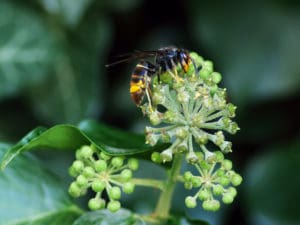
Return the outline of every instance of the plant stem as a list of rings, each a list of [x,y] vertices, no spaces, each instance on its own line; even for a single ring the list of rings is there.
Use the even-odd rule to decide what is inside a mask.
[[[177,180],[178,175],[179,175],[182,162],[183,155],[181,154],[175,154],[174,160],[171,168],[168,174],[167,180],[165,184],[164,189],[161,193],[155,210],[154,212],[154,216],[160,218],[166,218],[169,216],[169,212],[171,207],[172,198],[175,187]]]
[[[136,185],[149,187],[153,187],[158,189],[163,190],[164,186],[163,188],[163,182],[159,180],[153,179],[146,179],[132,178],[131,181],[132,182]]]

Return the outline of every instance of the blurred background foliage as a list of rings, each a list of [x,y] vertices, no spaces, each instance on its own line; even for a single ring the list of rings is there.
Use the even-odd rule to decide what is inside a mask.
[[[200,208],[186,211],[190,217],[204,218],[214,225],[232,224],[259,225],[279,224],[292,225],[300,224],[299,205],[300,178],[299,174],[300,150],[299,133],[300,117],[300,65],[299,61],[300,43],[300,2],[291,0],[215,1],[189,0],[185,1],[131,0],[0,0],[0,137],[2,142],[14,142],[30,130],[39,125],[49,126],[60,123],[76,124],[86,118],[93,118],[121,128],[142,132],[144,125],[148,123],[132,102],[128,93],[130,74],[136,62],[120,65],[107,69],[104,65],[117,59],[117,55],[137,50],[155,49],[168,45],[174,45],[196,51],[205,58],[214,61],[216,71],[220,71],[223,75],[222,85],[228,89],[230,101],[238,106],[237,119],[242,130],[234,137],[230,137],[234,144],[234,153],[229,156],[234,161],[235,167],[245,178],[236,202],[215,214],[202,212]],[[60,169],[66,156],[62,155],[58,160],[48,158],[52,166]],[[174,201],[174,211],[182,212],[184,208],[179,194]],[[145,211],[152,204],[150,199],[144,203],[139,202],[134,207]],[[129,199],[128,204],[135,204],[135,200]]]

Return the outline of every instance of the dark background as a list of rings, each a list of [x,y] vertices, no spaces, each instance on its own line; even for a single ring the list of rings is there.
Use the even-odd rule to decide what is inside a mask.
[[[8,1],[0,0],[0,137],[2,142],[15,142],[30,130],[39,125],[50,126],[60,123],[70,123],[75,124],[86,118],[92,118],[120,128],[141,132],[148,122],[131,101],[128,91],[130,75],[136,61],[107,68],[103,66],[118,59],[117,55],[137,50],[151,50],[170,45],[174,45],[197,52],[205,58],[213,61],[215,70],[221,72],[223,76],[222,86],[227,88],[230,100],[238,107],[236,120],[241,128],[240,132],[234,136],[227,136],[233,142],[234,152],[228,156],[234,163],[235,170],[242,174],[244,182],[239,189],[238,197],[232,205],[222,207],[219,213],[203,213],[200,208],[188,211],[189,216],[208,220],[213,224],[263,225],[270,224],[300,224],[299,207],[300,175],[299,107],[300,101],[300,65],[299,61],[300,43],[300,5],[298,1],[267,0],[259,1],[208,1],[196,0],[180,1],[106,0],[100,1],[92,0],[80,1],[54,0]],[[174,211],[184,210],[183,202],[175,200]]]

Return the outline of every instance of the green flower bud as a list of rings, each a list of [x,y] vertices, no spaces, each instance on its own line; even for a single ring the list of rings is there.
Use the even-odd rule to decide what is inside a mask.
[[[221,177],[225,175],[225,171],[222,169],[218,169],[216,172],[216,176],[219,177]]]
[[[189,134],[186,128],[184,127],[180,127],[176,129],[176,137],[182,140],[186,138],[188,135]]]
[[[191,190],[193,188],[193,184],[190,182],[185,182],[184,184],[184,188],[188,190]]]
[[[213,188],[213,194],[217,196],[223,194],[224,190],[223,186],[218,184],[216,185],[214,185]]]
[[[155,126],[161,123],[161,117],[159,112],[157,111],[153,111],[153,112],[149,114],[149,119],[151,124]]]
[[[85,167],[83,170],[83,173],[82,173],[86,178],[90,178],[94,177],[95,173],[94,169],[92,167],[88,166],[89,167]]]
[[[199,128],[201,128],[201,127],[205,121],[204,122],[204,118],[202,114],[198,113],[194,115],[192,119],[192,123],[194,127],[195,126]],[[204,133],[195,134],[198,136],[195,138],[201,138],[199,139],[203,138],[201,139],[206,138],[207,140],[207,138]]]
[[[121,191],[119,187],[115,186],[111,188],[108,192],[109,195],[111,199],[116,200],[120,199],[121,197]]]
[[[193,179],[193,175],[190,171],[186,171],[183,176],[184,180],[184,181],[188,182],[186,181],[191,181],[192,177]]]
[[[216,158],[216,162],[220,162],[224,160],[224,154],[220,151],[216,151],[215,153],[214,151]]]
[[[92,190],[96,192],[101,192],[105,189],[106,185],[107,184],[103,181],[99,180],[94,180],[91,186]]]
[[[118,201],[111,201],[107,204],[107,208],[112,212],[115,212],[119,210],[121,206],[120,202]]]
[[[81,194],[81,189],[78,185],[77,182],[72,182],[70,186],[69,187],[69,191],[68,189],[69,194],[73,197],[79,197]]]
[[[205,60],[203,64],[203,67],[211,71],[212,73],[213,69],[213,62],[209,60]]]
[[[229,117],[231,118],[235,117],[235,112],[237,107],[232,104],[233,103],[228,103],[226,107],[226,110]]]
[[[129,181],[132,177],[132,171],[129,169],[124,169],[121,173],[121,178],[126,181]]]
[[[81,147],[80,152],[81,157],[86,159],[87,158],[92,157],[93,153],[93,151],[91,147],[87,145],[85,145]]]
[[[214,72],[211,74],[212,80],[215,84],[221,83],[220,82],[222,79],[222,75],[221,74],[217,72]]]
[[[204,61],[203,58],[196,53],[194,52],[190,52],[190,56],[193,60],[196,66],[198,67],[202,65]],[[194,70],[194,66],[190,66],[193,68]]]
[[[219,146],[222,151],[222,152],[227,153],[232,152],[232,143],[228,141],[225,141]]]
[[[223,144],[225,139],[224,135],[222,131],[219,131],[215,133],[215,139],[214,143],[218,146],[222,145]]]
[[[231,204],[233,202],[234,198],[231,194],[224,194],[222,198],[223,203],[227,204]]]
[[[207,200],[203,202],[202,206],[204,210],[211,211],[217,211],[220,207],[220,202],[217,200]]]
[[[190,97],[188,92],[184,91],[184,88],[183,90],[178,92],[177,96],[177,100],[181,103],[187,103],[189,101]]]
[[[226,190],[226,194],[227,193],[233,196],[234,198],[237,194],[237,192],[236,188],[232,187],[230,187]]]
[[[189,196],[185,198],[185,204],[187,208],[195,208],[197,205],[196,199],[194,197],[190,196]]]
[[[203,160],[199,162],[199,166],[203,169],[205,170],[209,170],[211,167],[211,165],[205,160]]]
[[[79,175],[76,179],[76,183],[77,183],[79,187],[86,187],[88,183],[88,181],[86,177],[82,175]]]
[[[75,177],[79,175],[81,173],[79,173],[74,169],[75,168],[71,166],[68,170],[70,176]]]
[[[177,118],[176,113],[169,110],[168,110],[163,114],[165,122],[167,123],[171,123],[171,124],[175,122]]]
[[[202,183],[201,177],[193,177],[191,180],[192,186],[195,188],[199,187],[203,184]]]
[[[214,164],[217,160],[216,159],[216,154],[209,151],[206,151],[205,154],[206,161],[210,164]]]
[[[175,147],[174,152],[179,153],[187,152],[188,150],[188,145],[186,141],[182,141],[179,145]]]
[[[201,152],[196,152],[197,158],[198,156],[199,161],[203,161],[204,159],[204,154]]]
[[[162,93],[155,91],[152,97],[152,101],[154,105],[164,104],[165,102],[165,97]]]
[[[232,121],[230,125],[227,129],[227,130],[230,134],[234,134],[238,131],[240,130],[240,129],[237,124],[238,123],[233,122]]]
[[[200,71],[200,78],[203,78],[201,79],[206,80],[209,76],[211,74],[211,70],[203,67]]]
[[[94,167],[97,172],[101,172],[106,170],[107,168],[107,164],[105,160],[100,159],[98,160],[94,163]]]
[[[221,176],[218,180],[219,183],[223,186],[224,186],[224,187],[229,185],[230,183],[230,179],[228,177],[224,176],[222,178]]]
[[[128,165],[129,169],[133,170],[133,171],[137,170],[139,166],[139,162],[138,159],[134,158],[130,158],[128,161]]]
[[[151,160],[156,163],[161,163],[162,162],[162,158],[159,152],[153,152],[151,155]]]
[[[215,96],[216,92],[217,94],[218,89],[219,89],[217,85],[216,84],[211,86],[210,91],[211,96]],[[219,107],[216,107],[215,103],[214,106],[216,109],[219,109]]]
[[[118,157],[113,157],[111,161],[111,163],[113,166],[118,168],[122,166],[124,162],[124,158],[122,157],[116,156]]]
[[[231,183],[235,186],[239,186],[241,183],[243,179],[239,174],[234,174],[231,178]]]
[[[160,138],[161,137],[157,134],[151,133],[146,133],[146,143],[152,146],[156,145],[158,141]]]
[[[222,126],[223,126],[228,129],[232,122],[233,121],[229,118],[227,117],[223,117],[219,120],[219,124]]]
[[[82,172],[82,171],[84,167],[84,163],[83,162],[79,160],[75,160],[72,165],[71,167],[73,168],[76,173],[78,173]]]
[[[112,157],[103,152],[100,153],[100,158],[106,161],[110,159]]]
[[[171,141],[171,136],[168,134],[170,133],[164,132],[161,133],[161,138],[164,143],[170,143]]]
[[[122,189],[124,193],[130,194],[134,192],[135,184],[131,182],[127,182],[123,184]]]
[[[232,161],[231,161],[227,159],[223,160],[222,164],[222,168],[223,168],[228,171],[232,169]]]
[[[169,149],[163,151],[160,155],[162,159],[162,162],[168,162],[172,160],[172,158],[173,154],[172,149],[169,148]]]
[[[201,190],[200,190],[198,194],[198,197],[201,201],[209,199],[212,195],[210,191],[208,191],[210,190],[206,188]]]
[[[199,160],[197,156],[194,152],[190,152],[186,155],[186,159],[188,163],[194,164],[198,162]]]
[[[90,199],[88,203],[88,207],[92,210],[97,210],[101,209],[105,207],[105,202],[104,200],[100,198],[101,199],[97,198],[93,198],[91,199]]]

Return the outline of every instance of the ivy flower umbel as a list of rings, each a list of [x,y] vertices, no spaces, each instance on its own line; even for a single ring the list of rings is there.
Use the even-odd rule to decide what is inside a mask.
[[[120,209],[121,206],[119,200],[121,197],[121,190],[125,193],[129,194],[134,191],[135,185],[131,180],[132,178],[132,171],[138,169],[138,160],[134,158],[131,158],[125,161],[125,157],[115,157],[109,156],[104,153],[89,146],[83,146],[76,151],[76,159],[69,169],[70,175],[77,178],[71,184],[69,188],[70,196],[77,197],[84,195],[90,187],[96,193],[95,197],[89,200],[88,205],[91,210],[98,210],[107,207],[110,211],[114,212]],[[109,200],[107,204],[105,200],[101,197],[104,191],[106,191]]]
[[[161,75],[161,82],[154,81],[152,89],[152,105],[146,103],[141,106],[144,113],[149,117],[151,124],[156,127],[145,127],[146,138],[146,142],[151,145],[156,145],[158,141],[162,142],[171,143],[171,146],[162,152],[154,152],[152,155],[152,160],[158,163],[172,161],[174,154],[185,154],[186,161],[194,166],[198,172],[197,176],[188,171],[179,179],[187,189],[199,188],[195,195],[186,197],[185,203],[187,207],[192,208],[197,206],[197,199],[203,201],[202,206],[204,209],[214,211],[220,208],[220,197],[224,203],[228,204],[232,202],[236,194],[236,190],[233,186],[238,186],[242,181],[242,177],[231,169],[232,165],[231,161],[224,159],[224,153],[228,153],[232,151],[232,142],[225,140],[224,131],[234,135],[239,129],[238,125],[231,119],[235,117],[236,106],[226,101],[226,89],[217,87],[222,78],[221,74],[213,71],[213,65],[211,61],[206,61],[200,56],[195,53],[189,53],[194,65],[190,65],[188,73],[184,73],[180,67],[177,68],[178,79],[174,79],[174,74],[171,72]],[[214,151],[209,150],[210,143],[214,144],[218,149]]]
[[[155,145],[158,141],[167,142],[172,142],[171,146],[160,154],[162,162],[172,161],[173,154],[180,152],[187,152],[187,161],[191,163],[195,163],[199,160],[195,152],[195,142],[199,146],[207,158],[211,154],[204,146],[209,142],[215,144],[223,153],[232,152],[232,146],[231,142],[225,140],[223,130],[231,134],[235,134],[239,129],[238,125],[230,119],[235,116],[236,107],[232,104],[226,102],[226,89],[218,87],[218,84],[221,80],[221,74],[213,71],[213,64],[209,61],[205,61],[195,53],[190,53],[191,56],[197,68],[201,68],[198,75],[196,74],[194,66],[190,66],[190,70],[186,74],[178,69],[178,74],[181,79],[168,79],[171,77],[167,73],[162,76],[160,83],[156,82],[153,85],[153,107],[146,103],[142,106],[143,111],[149,118],[152,124],[160,127],[146,127],[146,142],[151,145]]]
[[[196,168],[198,175],[193,175],[190,171],[184,172],[183,179],[184,185],[186,189],[198,188],[198,191],[194,195],[185,197],[185,203],[187,207],[192,208],[197,207],[197,199],[202,200],[202,207],[206,210],[215,211],[220,208],[220,203],[219,199],[221,199],[223,203],[228,204],[232,203],[237,193],[235,186],[239,186],[242,181],[242,177],[234,171],[232,169],[232,161],[224,159],[223,152],[217,151],[212,154],[208,160],[204,160],[204,154],[200,152],[196,154],[200,160],[194,165]]]

